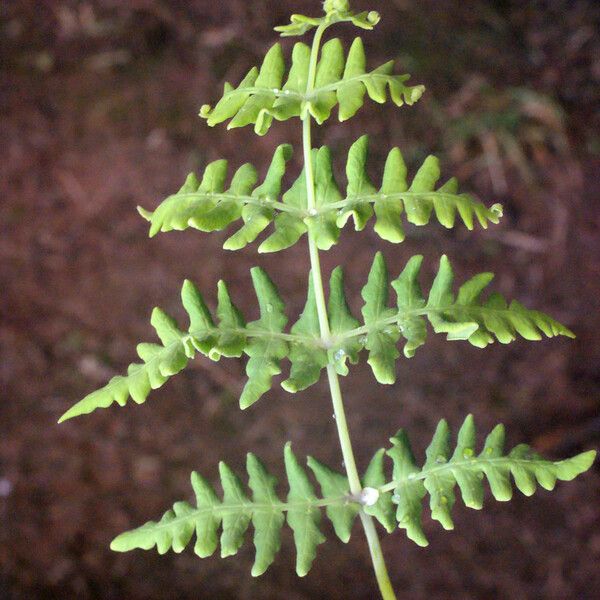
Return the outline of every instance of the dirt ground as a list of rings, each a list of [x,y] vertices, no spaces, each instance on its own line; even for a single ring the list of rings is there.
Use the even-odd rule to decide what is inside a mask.
[[[274,277],[294,317],[302,307],[307,267],[305,243],[275,256],[257,255],[255,245],[235,254],[220,249],[226,234],[168,233],[150,240],[135,205],[151,208],[180,186],[187,173],[223,156],[237,166],[251,158],[263,171],[275,145],[289,140],[299,147],[298,122],[278,123],[264,139],[246,130],[210,129],[196,116],[200,105],[218,98],[223,80],[238,81],[275,40],[272,28],[294,11],[317,12],[320,3],[276,0],[84,2],[18,0],[1,4],[0,175],[0,599],[368,599],[377,597],[366,546],[357,525],[347,547],[329,535],[308,577],[295,577],[291,536],[286,531],[279,559],[262,578],[250,578],[251,543],[236,558],[199,560],[190,552],[160,557],[152,552],[112,554],[108,543],[119,532],[161,515],[173,501],[190,497],[189,474],[194,468],[215,481],[219,459],[239,469],[250,449],[281,475],[283,444],[290,439],[296,451],[338,466],[341,458],[324,382],[292,397],[276,387],[247,412],[237,408],[244,363],[234,360],[213,363],[199,359],[141,406],[114,407],[58,426],[56,421],[66,408],[128,365],[138,341],[152,340],[149,313],[156,304],[180,318],[179,287],[185,277],[193,279],[212,302],[217,279],[224,278],[247,315],[254,313],[248,268],[259,263]],[[376,0],[356,5],[381,11],[383,19],[376,32],[364,35],[371,65],[393,58],[429,90],[421,102],[411,109],[369,105],[343,127],[333,120],[316,137],[342,157],[350,143],[364,132],[372,135],[374,163],[399,144],[413,169],[430,151],[441,156],[445,175],[455,174],[488,204],[503,202],[506,214],[501,224],[487,231],[444,230],[439,226],[409,229],[407,241],[397,247],[380,241],[369,226],[363,233],[346,232],[341,244],[322,257],[326,272],[343,261],[355,310],[374,250],[382,249],[395,276],[412,253],[425,253],[428,277],[442,252],[449,253],[461,279],[483,270],[496,272],[496,289],[555,316],[577,333],[577,339],[495,345],[483,351],[433,336],[413,359],[399,361],[397,384],[379,387],[363,363],[342,382],[357,458],[362,467],[399,427],[407,427],[421,453],[441,416],[456,427],[468,412],[474,413],[482,434],[499,421],[507,426],[509,443],[526,442],[556,458],[599,446],[600,431],[600,183],[600,8],[594,0],[496,1]],[[455,507],[456,531],[445,532],[427,517],[428,549],[416,547],[400,531],[382,540],[392,579],[401,599],[594,599],[600,586],[600,472],[597,466],[586,475],[555,490],[501,504],[488,497],[482,512]]]

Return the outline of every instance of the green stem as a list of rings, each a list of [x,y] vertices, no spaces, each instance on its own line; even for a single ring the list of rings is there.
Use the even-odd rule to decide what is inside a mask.
[[[327,366],[327,373],[337,430],[351,494],[357,495],[361,492],[362,486],[356,465],[339,382],[339,378],[334,366],[331,362]],[[378,585],[383,600],[397,600],[389,577],[376,530],[371,516],[361,510],[359,514],[365,532]],[[314,289],[321,337],[325,346],[329,343],[331,335],[324,292],[318,248],[312,230],[308,230],[308,240],[312,281]],[[307,207],[309,211],[316,209],[315,185],[312,160],[311,117],[308,110],[304,110],[302,115],[303,127],[303,149],[307,196]],[[320,25],[316,30],[311,50],[307,87],[307,95],[312,91],[315,80],[319,45],[326,26]]]

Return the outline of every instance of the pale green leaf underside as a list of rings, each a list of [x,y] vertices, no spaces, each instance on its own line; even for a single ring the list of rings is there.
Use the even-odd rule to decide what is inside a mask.
[[[192,173],[178,192],[164,200],[153,213],[140,208],[141,213],[150,223],[150,237],[162,232],[192,228],[205,232],[220,231],[239,221],[244,224],[223,244],[226,249],[237,250],[252,242],[273,223],[274,231],[259,245],[259,252],[274,252],[292,246],[311,228],[314,232],[318,247],[325,251],[337,242],[342,228],[351,217],[356,229],[363,229],[371,217],[375,217],[374,231],[384,240],[397,243],[405,239],[404,220],[416,226],[426,226],[432,218],[448,229],[454,227],[457,217],[471,231],[477,222],[484,228],[497,223],[502,215],[502,207],[496,204],[488,208],[469,194],[459,192],[456,180],[452,179],[438,186],[441,174],[438,159],[432,156],[426,159],[411,181],[407,178],[407,169],[400,150],[396,147],[390,151],[386,160],[381,183],[378,188],[371,182],[367,173],[368,157],[368,136],[362,136],[350,147],[346,165],[347,187],[343,195],[334,176],[330,150],[326,147],[313,151],[317,206],[309,212],[306,202],[305,176],[303,171],[291,188],[280,196],[282,180],[291,152],[291,145],[282,145],[277,148],[264,181],[259,186],[256,170],[249,163],[240,167],[227,186],[227,161],[219,160],[208,164],[200,181]]]
[[[363,104],[365,95],[379,103],[386,102],[388,95],[396,106],[411,105],[420,98],[424,90],[423,85],[411,86],[404,85],[410,75],[393,75],[394,61],[390,61],[371,71],[366,71],[366,58],[361,38],[355,39],[346,57],[340,40],[334,37],[323,45],[316,70],[315,86],[311,91],[307,91],[310,57],[310,48],[305,43],[295,43],[290,67],[287,71],[281,46],[277,43],[266,53],[260,68],[253,67],[235,88],[229,84],[225,84],[223,96],[214,107],[205,104],[201,109],[200,116],[206,119],[210,127],[229,120],[228,129],[252,125],[259,136],[266,134],[274,120],[283,121],[293,117],[302,117],[308,113],[320,124],[329,118],[333,109],[337,104],[339,120],[343,121],[353,117]]]
[[[248,490],[234,472],[223,462],[219,466],[222,500],[205,478],[194,472],[191,479],[195,497],[195,507],[187,502],[177,502],[157,522],[151,521],[114,539],[110,547],[119,553],[136,549],[182,552],[196,536],[194,552],[202,558],[212,555],[220,545],[222,557],[235,555],[247,539],[245,534],[252,524],[255,556],[252,575],[262,575],[273,562],[281,546],[281,532],[286,521],[292,531],[296,549],[296,573],[302,577],[309,571],[317,553],[317,547],[326,540],[321,528],[323,508],[338,537],[344,542],[349,541],[354,521],[360,509],[373,516],[391,533],[398,527],[405,529],[409,538],[421,545],[428,544],[422,526],[422,508],[424,497],[429,496],[432,516],[447,529],[454,527],[450,514],[455,501],[454,490],[457,484],[464,503],[471,508],[483,508],[484,478],[488,481],[493,497],[506,502],[512,497],[511,476],[518,490],[528,496],[535,492],[537,484],[548,490],[553,489],[557,480],[569,481],[590,468],[596,452],[589,451],[569,459],[553,462],[542,458],[525,445],[519,445],[507,454],[503,452],[504,430],[500,424],[488,435],[482,452],[475,454],[475,429],[473,418],[469,415],[460,429],[454,450],[450,451],[450,435],[446,421],[441,421],[427,450],[424,467],[417,466],[405,432],[401,431],[391,439],[393,447],[386,452],[394,466],[392,478],[387,477],[384,461],[386,453],[382,448],[375,454],[363,479],[363,485],[379,491],[379,498],[373,506],[363,506],[359,496],[350,495],[347,478],[310,457],[306,461],[321,489],[318,496],[305,468],[301,466],[288,443],[284,451],[285,472],[289,490],[283,502],[277,492],[277,480],[254,454],[247,455]]]
[[[274,284],[262,269],[252,268],[252,278],[260,309],[260,318],[248,324],[233,303],[224,282],[219,282],[216,317],[208,308],[198,289],[187,280],[182,287],[182,301],[190,322],[187,332],[181,330],[173,319],[158,308],[154,310],[151,321],[162,344],[139,344],[137,349],[141,362],[130,365],[126,376],[115,376],[106,386],[88,395],[64,414],[61,421],[116,403],[123,406],[131,396],[136,403],[144,402],[152,389],[162,386],[170,377],[183,369],[198,352],[210,358],[249,356],[246,371],[248,378],[240,399],[242,409],[250,406],[271,388],[273,377],[281,373],[281,361],[287,357],[291,363],[290,377],[281,383],[288,392],[304,390],[318,381],[322,370],[330,361],[341,376],[348,373],[347,363],[356,363],[363,348],[368,352],[368,362],[379,383],[393,383],[396,377],[395,362],[399,355],[396,343],[404,337],[404,355],[409,358],[426,341],[428,321],[436,333],[446,333],[448,340],[465,340],[478,347],[484,347],[496,340],[507,344],[520,336],[530,341],[559,335],[574,337],[570,330],[545,314],[527,309],[517,301],[508,302],[496,292],[482,299],[483,290],[491,281],[493,275],[486,273],[477,275],[461,285],[456,296],[453,290],[453,272],[447,257],[443,257],[427,298],[422,293],[418,279],[422,257],[412,257],[402,272],[391,284],[396,294],[395,307],[389,303],[390,282],[383,256],[377,252],[363,292],[363,325],[350,313],[344,292],[341,267],[336,269],[331,274],[328,314],[331,325],[331,337],[324,341],[320,336],[314,294],[310,284],[305,309],[289,331],[285,331],[287,320],[283,303]]]

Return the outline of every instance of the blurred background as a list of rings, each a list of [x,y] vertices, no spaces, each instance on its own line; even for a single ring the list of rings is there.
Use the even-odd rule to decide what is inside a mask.
[[[57,426],[61,412],[132,362],[136,342],[154,339],[148,317],[155,304],[182,318],[178,290],[184,277],[195,281],[213,304],[216,281],[224,277],[245,314],[255,315],[248,268],[263,265],[281,289],[293,318],[303,306],[308,262],[305,243],[274,256],[257,256],[255,245],[235,254],[220,250],[226,234],[170,233],[147,239],[147,225],[134,210],[138,203],[150,209],[180,186],[187,173],[223,156],[235,167],[251,159],[263,172],[274,147],[281,142],[300,143],[298,121],[275,125],[264,139],[247,128],[227,133],[223,126],[211,130],[196,116],[200,105],[219,98],[224,80],[236,83],[276,39],[271,27],[287,22],[290,12],[319,13],[320,2],[292,0],[131,0],[16,0],[0,3],[1,34],[0,207],[0,598],[165,599],[368,599],[377,597],[366,546],[357,525],[348,547],[333,539],[321,547],[312,572],[302,580],[294,575],[291,535],[285,532],[283,549],[273,567],[257,581],[248,575],[253,552],[249,542],[237,558],[199,560],[190,552],[159,557],[153,552],[116,555],[107,548],[115,534],[161,515],[173,501],[190,497],[189,472],[196,469],[215,481],[220,458],[239,468],[250,449],[281,475],[283,443],[291,439],[299,456],[310,454],[335,466],[341,461],[325,383],[291,397],[276,387],[243,415],[237,406],[244,362],[199,360],[139,406],[115,407]],[[397,384],[379,387],[363,363],[342,384],[360,468],[398,427],[408,427],[420,454],[442,416],[456,428],[468,412],[474,412],[482,435],[498,421],[507,424],[509,445],[523,441],[556,458],[599,446],[600,330],[600,5],[593,0],[369,0],[354,6],[382,12],[376,32],[363,34],[372,68],[392,57],[428,91],[413,109],[368,104],[344,127],[331,120],[315,137],[336,151],[341,174],[348,145],[363,133],[371,134],[373,164],[380,162],[392,145],[400,145],[412,170],[432,151],[440,155],[445,176],[454,175],[488,204],[504,203],[505,219],[489,231],[444,230],[440,225],[409,229],[406,243],[396,246],[381,242],[369,227],[359,235],[347,229],[341,244],[322,256],[326,272],[339,263],[347,265],[347,286],[355,311],[375,248],[383,248],[394,277],[413,253],[424,253],[429,281],[442,251],[454,261],[459,281],[483,269],[496,272],[495,289],[555,316],[577,333],[577,339],[492,346],[484,351],[432,336],[414,359],[399,361]],[[488,497],[484,512],[471,511],[456,503],[456,530],[448,534],[426,517],[430,547],[419,549],[398,532],[382,540],[393,581],[402,598],[593,599],[600,588],[599,467],[574,482],[503,505]],[[345,25],[334,31],[348,41],[355,32]]]

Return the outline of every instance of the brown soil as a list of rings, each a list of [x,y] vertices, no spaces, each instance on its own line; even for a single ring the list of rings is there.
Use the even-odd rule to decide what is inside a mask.
[[[194,279],[210,299],[219,277],[229,281],[242,309],[254,313],[248,268],[259,263],[280,286],[293,317],[302,307],[307,265],[304,243],[274,257],[257,255],[255,246],[234,254],[221,251],[224,234],[170,233],[147,240],[147,227],[134,210],[138,203],[150,208],[180,185],[187,172],[224,156],[236,166],[250,159],[263,169],[275,145],[287,140],[299,145],[297,122],[278,125],[263,139],[246,130],[209,129],[195,115],[200,104],[217,98],[223,79],[234,81],[262,55],[274,37],[270,29],[303,4],[291,1],[161,2],[157,0],[72,2],[20,0],[0,6],[2,68],[0,137],[0,353],[0,598],[52,598],[145,599],[206,598],[365,599],[377,597],[367,551],[358,527],[347,547],[330,537],[307,578],[295,577],[289,531],[276,564],[261,579],[250,578],[251,543],[235,558],[198,560],[193,554],[111,553],[107,545],[117,533],[161,514],[171,502],[190,496],[189,472],[195,468],[214,480],[219,459],[239,469],[250,449],[281,475],[283,443],[291,439],[297,452],[339,466],[340,456],[325,384],[293,397],[276,388],[246,413],[236,407],[244,365],[234,360],[211,363],[200,359],[142,405],[113,408],[57,426],[55,421],[65,409],[132,361],[136,342],[152,338],[147,318],[155,304],[180,317],[178,289],[184,277]],[[342,243],[323,257],[326,271],[343,261],[355,309],[374,249],[382,248],[395,275],[410,255],[424,252],[430,276],[442,251],[454,259],[460,280],[480,270],[494,270],[497,290],[554,315],[577,333],[578,339],[495,345],[484,351],[432,337],[411,361],[399,361],[397,384],[378,387],[365,364],[355,368],[343,385],[357,457],[362,467],[399,427],[408,427],[420,453],[441,416],[455,427],[473,411],[483,433],[500,420],[507,425],[509,443],[526,442],[556,458],[598,446],[600,369],[600,258],[599,10],[594,0],[525,2],[374,1],[368,5],[384,14],[378,33],[364,35],[372,65],[395,56],[416,81],[428,82],[428,95],[414,110],[369,105],[344,127],[333,122],[317,136],[341,155],[359,134],[370,133],[379,159],[391,145],[401,145],[412,167],[431,150],[442,156],[445,172],[459,174],[464,187],[507,208],[502,224],[486,232],[444,231],[438,226],[410,230],[407,242],[397,247],[382,243],[371,230],[346,234]],[[399,531],[382,541],[394,584],[402,598],[593,599],[600,588],[599,472],[597,468],[574,482],[502,505],[489,497],[484,511],[474,512],[456,503],[454,533],[426,520],[431,546],[420,550]],[[518,144],[496,167],[487,168],[495,132],[507,127]],[[539,95],[512,114],[501,99],[522,87]],[[465,136],[465,116],[488,123],[475,137]],[[484,80],[496,91],[488,95],[480,89]],[[315,1],[304,3],[308,13],[319,9]]]

